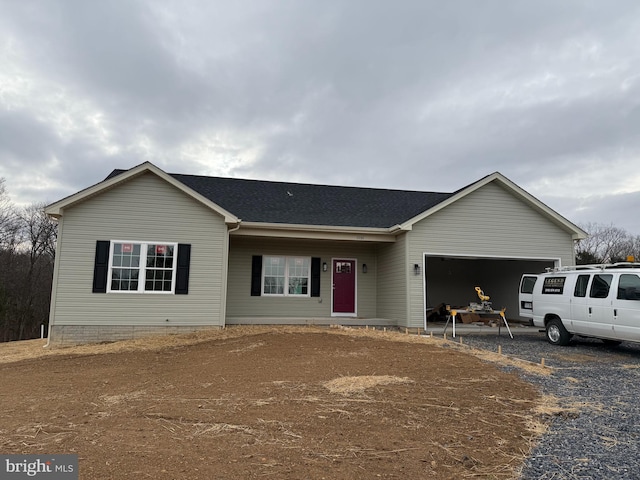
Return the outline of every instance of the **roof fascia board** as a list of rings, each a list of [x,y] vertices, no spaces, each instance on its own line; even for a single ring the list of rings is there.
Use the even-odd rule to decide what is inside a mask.
[[[390,229],[382,228],[352,227],[323,226],[309,225],[281,224],[274,224],[254,222],[241,222],[241,228],[230,233],[234,236],[259,236],[293,238],[317,239],[326,240],[340,240],[366,242],[396,242],[397,233],[392,233]]]
[[[152,173],[194,199],[203,204],[223,217],[226,223],[235,224],[241,222],[237,217],[180,182],[150,162],[145,162],[116,176],[91,186],[50,205],[45,209],[45,213],[55,218],[62,217],[64,209],[101,193],[131,179],[148,172]]]
[[[492,182],[498,182],[504,186],[531,206],[552,219],[555,223],[559,224],[566,230],[572,233],[572,239],[577,240],[586,238],[588,234],[574,224],[563,217],[523,189],[498,172],[495,172],[461,190],[451,197],[409,220],[401,225],[401,229],[411,229],[412,225],[437,212]]]

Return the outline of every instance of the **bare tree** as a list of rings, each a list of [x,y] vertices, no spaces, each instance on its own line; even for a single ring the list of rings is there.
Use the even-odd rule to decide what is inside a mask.
[[[636,261],[640,262],[640,235],[636,235],[629,240],[627,248],[627,255],[632,255]]]
[[[20,292],[16,297],[16,311],[14,321],[18,339],[31,338],[38,332],[40,325],[46,323],[50,298],[57,232],[57,224],[44,213],[45,204],[37,203],[24,208],[18,215],[22,233],[21,237],[23,241],[20,248],[22,269],[18,276],[21,284]]]
[[[55,256],[55,249],[57,237],[57,223],[52,220],[45,212],[46,203],[35,203],[25,208],[19,215],[21,221],[23,233],[23,237],[26,242],[32,264],[43,258],[52,264]]]
[[[0,181],[0,341],[19,340],[38,336],[41,324],[47,324],[48,318],[57,231],[57,225],[44,212],[44,204],[35,204],[22,209],[16,207],[9,201],[3,178]]]
[[[12,249],[18,244],[19,222],[16,214],[16,210],[9,197],[5,185],[5,179],[0,177],[0,250]]]
[[[15,209],[9,198],[5,185],[5,179],[0,178],[0,331],[1,339],[7,340],[7,332],[9,331],[13,316],[14,304],[14,273],[17,269],[16,248],[19,243],[19,231],[18,220]]]
[[[606,225],[595,223],[589,223],[581,227],[590,235],[586,239],[579,241],[576,246],[576,263],[581,264],[604,263],[611,263],[625,261],[629,255],[635,256],[635,258],[640,260],[639,253],[640,241],[640,237],[631,235],[623,229],[610,225]]]

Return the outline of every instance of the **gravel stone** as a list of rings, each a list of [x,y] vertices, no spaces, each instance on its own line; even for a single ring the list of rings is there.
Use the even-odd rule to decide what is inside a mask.
[[[504,334],[500,335],[464,335],[464,343],[472,347],[497,352],[500,344],[503,354],[537,363],[544,357],[546,365],[554,369],[553,374],[547,377],[521,372],[522,377],[541,388],[542,393],[557,396],[562,407],[567,407],[567,412],[554,416],[548,432],[542,436],[526,461],[521,474],[521,480],[574,479],[578,480],[595,479],[640,479],[640,399],[637,394],[640,383],[640,345],[625,342],[618,346],[608,346],[599,340],[574,337],[570,345],[565,347],[550,345],[542,333],[516,335],[513,340]]]

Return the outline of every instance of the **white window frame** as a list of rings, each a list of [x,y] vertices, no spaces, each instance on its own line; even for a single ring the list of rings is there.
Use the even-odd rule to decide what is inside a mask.
[[[283,297],[306,298],[311,296],[311,257],[303,256],[270,255],[269,255],[263,255],[263,262],[261,278],[261,296],[272,297]],[[269,258],[280,258],[285,260],[283,293],[265,293],[265,274],[267,263]],[[303,259],[307,261],[307,294],[301,294],[289,293],[289,277],[290,279],[289,270],[290,263],[295,261],[298,259]],[[297,278],[306,278],[304,277],[294,276]]]
[[[109,255],[109,262],[107,280],[107,293],[128,294],[159,294],[168,295],[175,294],[177,266],[178,246],[178,242],[150,241],[116,240],[111,240]],[[114,248],[114,244],[125,244],[140,245],[140,263],[138,267],[139,274],[138,279],[138,286],[137,290],[114,290],[111,288],[112,282],[112,275],[114,268],[122,268],[119,266],[113,267]],[[171,287],[170,291],[145,290],[147,265],[146,264],[147,256],[147,249],[149,245],[163,245],[173,247],[174,256],[172,264]],[[135,269],[130,267],[123,267],[126,268]]]

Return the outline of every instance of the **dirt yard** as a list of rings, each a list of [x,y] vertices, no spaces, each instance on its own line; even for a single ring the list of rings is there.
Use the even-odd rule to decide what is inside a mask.
[[[477,478],[498,479],[515,477],[522,461],[544,426],[534,408],[542,402],[534,387],[450,342],[443,348],[444,341],[402,334],[349,329],[241,327],[194,335],[51,350],[43,350],[41,340],[0,344],[0,413],[0,453],[78,453],[81,479],[237,479],[266,478],[307,479],[411,478],[446,479]]]

